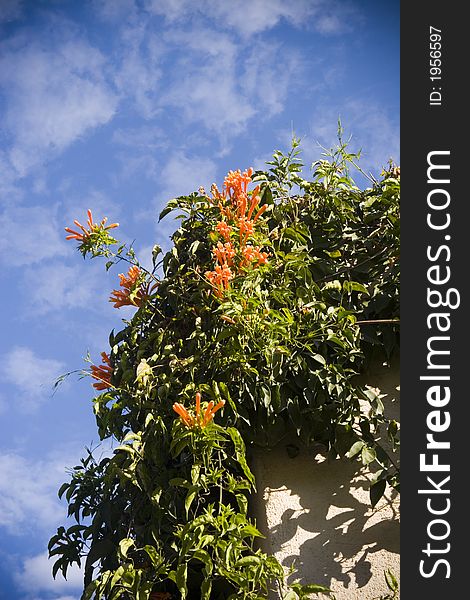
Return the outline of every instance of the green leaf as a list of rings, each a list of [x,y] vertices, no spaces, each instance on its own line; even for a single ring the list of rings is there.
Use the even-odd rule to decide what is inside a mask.
[[[198,248],[200,244],[200,242],[199,240],[195,240],[191,245],[189,249],[189,253],[193,255],[196,253]]]
[[[93,595],[98,588],[100,584],[100,580],[95,580],[90,583],[86,588],[82,596],[81,595],[81,600],[90,600]]]
[[[316,353],[312,355],[312,358],[321,364],[325,366],[326,365],[326,361],[324,357],[320,354]]]
[[[346,453],[346,457],[351,458],[352,458],[358,454],[363,448],[365,444],[362,440],[358,440],[360,441],[356,441],[351,447],[350,450]]]
[[[178,566],[175,575],[175,582],[177,586],[183,600],[187,597],[188,590],[187,587],[187,563],[183,563]]]
[[[190,507],[199,490],[200,490],[200,486],[198,485],[192,485],[189,489],[185,499],[186,518],[189,518],[189,513]]]
[[[370,495],[370,499],[372,507],[375,507],[376,505],[382,497],[385,491],[386,485],[386,480],[381,480],[371,485],[369,493]]]
[[[390,569],[387,569],[384,573],[384,575],[387,585],[392,592],[398,592],[399,587],[396,579],[393,573]]]
[[[344,281],[343,284],[343,288],[346,292],[350,292],[349,293],[354,291],[364,293],[368,295],[369,295],[367,288],[363,285],[357,282],[353,281]]]
[[[230,436],[234,445],[236,454],[236,458],[249,482],[251,483],[254,488],[255,485],[255,480],[253,475],[247,464],[246,459],[246,451],[245,444],[238,430],[232,427],[228,427],[227,432]]]
[[[361,457],[363,465],[367,465],[373,462],[376,458],[376,451],[372,448],[365,446],[362,449],[361,453]]]
[[[261,560],[259,556],[253,555],[251,556],[245,556],[238,560],[235,566],[237,567],[256,566],[260,564]]]
[[[123,538],[119,543],[119,551],[123,558],[126,558],[128,552],[131,547],[134,547],[135,544],[133,540],[129,538]]]

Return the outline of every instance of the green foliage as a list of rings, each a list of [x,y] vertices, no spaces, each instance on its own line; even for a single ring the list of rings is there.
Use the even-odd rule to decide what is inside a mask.
[[[388,593],[380,596],[375,600],[398,600],[399,596],[399,585],[397,580],[393,572],[388,568],[384,573],[384,577],[387,587],[389,591]]]
[[[146,274],[148,295],[132,296],[143,301],[122,330],[109,336],[112,373],[109,388],[92,401],[101,439],[112,438],[119,442],[113,456],[97,462],[91,453],[71,472],[71,480],[60,488],[77,523],[67,530],[61,527],[49,543],[50,555],[58,557],[53,569],[66,575],[68,566],[85,558],[85,598],[123,598],[146,600],[154,592],[166,592],[174,598],[267,598],[268,590],[284,585],[284,572],[277,560],[256,548],[260,534],[248,514],[248,498],[256,485],[246,457],[246,446],[273,446],[293,430],[306,445],[321,443],[333,458],[344,455],[376,469],[370,499],[375,506],[388,485],[398,487],[398,462],[378,443],[384,432],[395,450],[398,446],[399,424],[385,419],[380,391],[356,385],[355,378],[375,351],[388,361],[397,348],[399,304],[399,176],[392,164],[368,190],[358,189],[348,172],[357,159],[340,139],[340,145],[315,163],[312,181],[302,180],[297,139],[287,157],[277,150],[267,172],[257,171],[252,178],[259,186],[260,204],[268,204],[251,241],[268,254],[268,262],[251,268],[239,267],[224,294],[216,294],[204,273],[213,268],[212,248],[221,239],[215,228],[221,217],[219,207],[203,190],[170,201],[160,217],[177,210],[182,219],[171,249],[158,263],[161,248],[154,248],[154,271]],[[175,401],[191,408],[196,391],[208,402],[226,401],[215,422],[190,427],[174,415]],[[110,258],[105,268],[122,259],[137,265],[133,252],[122,247],[114,254],[98,245],[85,248],[92,255]],[[284,600],[330,592],[320,586],[292,584]],[[164,275],[153,285],[160,266]]]

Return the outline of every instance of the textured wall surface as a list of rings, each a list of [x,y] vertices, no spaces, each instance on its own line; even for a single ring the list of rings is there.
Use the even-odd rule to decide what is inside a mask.
[[[294,561],[302,583],[321,583],[332,588],[338,600],[373,600],[388,592],[382,572],[390,568],[398,579],[399,573],[399,496],[393,493],[381,499],[373,510],[370,505],[368,490],[368,473],[359,463],[346,460],[329,461],[321,453],[300,448],[300,453],[294,458],[288,458],[285,443],[270,451],[258,451],[254,453],[253,466],[257,481],[258,494],[253,508],[258,527],[266,537],[262,545],[267,552],[274,553],[283,566],[289,567]],[[361,377],[361,382],[379,388],[387,396],[383,399],[387,415],[399,420],[399,375],[398,364],[387,367],[375,363],[367,375]]]

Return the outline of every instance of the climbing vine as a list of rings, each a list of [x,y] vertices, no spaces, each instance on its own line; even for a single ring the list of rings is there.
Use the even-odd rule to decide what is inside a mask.
[[[95,390],[93,406],[100,438],[118,440],[113,456],[97,461],[90,450],[58,492],[68,500],[68,513],[77,523],[68,528],[60,527],[49,543],[50,556],[55,557],[54,577],[60,569],[64,577],[71,563],[84,564],[84,600],[92,598],[151,600],[178,598],[262,599],[274,588],[287,600],[330,592],[320,585],[285,584],[286,574],[276,558],[261,551],[256,541],[261,535],[248,512],[248,498],[256,489],[248,455],[254,445],[272,447],[293,431],[304,445],[321,444],[332,458],[347,456],[375,469],[369,496],[374,506],[389,485],[398,489],[398,423],[385,417],[380,391],[356,385],[355,377],[377,351],[387,362],[398,346],[399,282],[399,168],[391,164],[365,189],[358,188],[351,176],[359,158],[341,142],[314,164],[311,180],[302,179],[298,139],[288,154],[276,151],[267,171],[229,171],[221,190],[215,185],[169,201],[160,218],[176,210],[182,221],[165,256],[157,245],[153,250],[153,271],[140,266],[134,252],[110,235],[117,224],[95,223],[90,210],[85,227],[75,220],[75,229],[67,228],[67,238],[78,242],[78,250],[85,256],[106,258],[106,268],[128,263],[109,299],[114,307],[131,306],[137,310],[120,331],[110,333],[108,349],[103,349],[100,363],[87,370]],[[387,451],[380,441],[388,437]]]

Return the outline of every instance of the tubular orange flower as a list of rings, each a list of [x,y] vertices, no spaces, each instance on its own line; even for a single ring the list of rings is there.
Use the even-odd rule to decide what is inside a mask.
[[[92,212],[89,208],[87,211],[87,222],[88,228],[85,227],[78,222],[78,220],[74,220],[74,224],[82,231],[77,231],[67,227],[65,229],[70,235],[66,236],[66,240],[75,239],[81,242],[85,241],[89,238],[91,234],[100,230],[106,231],[114,228],[120,225],[117,223],[113,223],[107,226],[106,227],[107,217],[103,218],[100,223],[94,223],[93,220]]]
[[[260,247],[258,246],[254,247],[249,244],[242,249],[243,259],[240,266],[244,267],[250,265],[250,264],[256,266],[266,264],[268,261],[268,254],[260,251]]]
[[[210,281],[211,284],[217,288],[216,294],[220,297],[222,297],[223,293],[229,286],[229,281],[233,278],[233,274],[231,270],[227,265],[223,266],[217,264],[214,271],[207,271],[205,274],[206,278]]]
[[[191,428],[195,425],[195,419],[194,419],[183,405],[179,403],[174,403],[173,405],[173,409],[180,417],[180,418],[185,425]]]
[[[180,403],[173,403],[173,410],[179,415],[181,420],[187,427],[192,428],[196,426],[203,428],[207,426],[212,420],[216,412],[225,405],[225,401],[221,400],[218,404],[214,406],[214,402],[210,400],[203,414],[201,407],[201,394],[197,391],[195,398],[195,417]]]
[[[111,365],[109,356],[103,351],[101,354],[103,364],[98,366],[94,365],[91,366],[91,377],[97,380],[97,382],[92,384],[94,388],[101,391],[102,390],[109,389],[113,387],[111,383],[111,377],[113,373],[113,369]]]
[[[140,278],[142,273],[138,266],[133,265],[129,268],[127,276],[119,273],[120,285],[124,290],[113,290],[109,299],[115,308],[119,308],[127,305],[140,307],[144,301],[148,298],[154,290],[157,284],[151,285],[142,283],[138,289],[138,287]]]
[[[249,220],[244,217],[242,217],[239,221],[240,241],[240,245],[244,246],[249,236],[253,235],[254,231],[254,221]]]
[[[267,208],[267,203],[258,208],[261,200],[259,184],[252,192],[248,192],[248,186],[252,179],[253,169],[249,168],[242,173],[240,170],[234,171],[229,171],[224,180],[223,194],[219,190],[216,184],[211,185],[212,203],[219,208],[221,219],[216,225],[215,230],[223,239],[225,243],[220,240],[212,250],[215,260],[214,270],[205,272],[206,277],[215,289],[215,294],[220,298],[224,297],[224,292],[229,289],[229,281],[240,273],[240,269],[249,265],[258,266],[267,263],[268,254],[261,251],[259,247],[246,246],[250,238],[254,235],[256,222]],[[232,238],[233,229],[238,229],[238,236]],[[240,260],[235,259],[240,256]]]
[[[255,223],[260,216],[264,213],[267,208],[267,204],[264,204],[259,210],[255,216],[253,220],[253,223]]]
[[[224,180],[224,188],[230,198],[243,194],[247,194],[247,187],[251,180],[251,176],[253,172],[253,168],[249,168],[249,169],[243,172],[242,174],[240,170],[234,171],[230,171],[227,175]]]
[[[219,241],[217,245],[212,251],[218,262],[222,266],[226,265],[231,267],[233,264],[233,259],[236,253],[236,252],[231,243],[227,241],[224,245]]]
[[[213,418],[213,417],[217,411],[225,405],[225,401],[221,400],[215,407],[213,401],[210,401],[205,411],[202,423],[202,427],[205,427]]]
[[[247,216],[248,219],[251,219],[254,210],[258,204],[260,200],[260,196],[258,194],[260,188],[258,185],[252,193],[250,207]]]
[[[223,315],[219,318],[222,320],[231,324],[236,324],[236,321],[232,318],[227,315]]]
[[[232,231],[232,227],[230,227],[225,221],[221,221],[217,223],[216,228],[217,232],[228,242],[230,241],[230,235]]]

